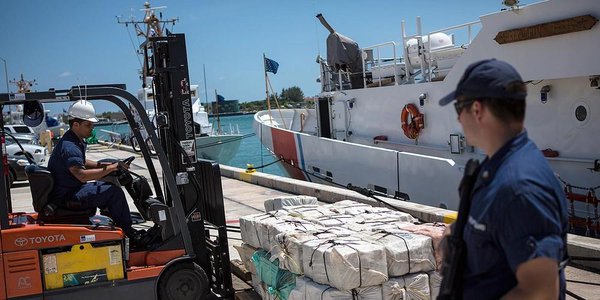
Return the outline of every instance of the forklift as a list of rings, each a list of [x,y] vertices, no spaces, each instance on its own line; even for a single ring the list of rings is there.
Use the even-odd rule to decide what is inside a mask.
[[[219,165],[214,161],[196,160],[195,141],[195,127],[193,122],[185,39],[184,34],[170,34],[166,36],[152,38],[143,46],[148,56],[147,69],[154,81],[156,108],[156,122],[151,121],[139,101],[127,91],[124,84],[74,86],[69,89],[38,92],[0,94],[0,106],[21,104],[25,107],[40,107],[24,114],[24,118],[37,118],[43,111],[42,103],[105,100],[116,104],[124,113],[150,174],[150,180],[124,169],[117,172],[118,180],[132,197],[141,217],[154,223],[141,240],[131,245],[128,237],[107,218],[96,214],[96,210],[83,210],[55,205],[49,197],[53,184],[52,174],[43,167],[32,165],[27,168],[34,212],[14,212],[12,208],[4,133],[0,133],[0,157],[4,158],[0,166],[0,172],[4,177],[0,184],[0,299],[109,299],[116,296],[125,299],[234,299],[228,248],[227,230]],[[151,155],[156,156],[164,173],[160,181]],[[137,121],[130,107],[137,111]],[[5,123],[0,113],[0,126]],[[144,141],[143,132],[148,136]]]

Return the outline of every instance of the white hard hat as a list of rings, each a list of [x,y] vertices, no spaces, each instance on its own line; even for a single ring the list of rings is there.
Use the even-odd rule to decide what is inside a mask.
[[[98,122],[98,120],[95,116],[95,110],[93,106],[89,101],[83,100],[78,100],[71,105],[68,111],[69,119],[80,119],[93,122]]]

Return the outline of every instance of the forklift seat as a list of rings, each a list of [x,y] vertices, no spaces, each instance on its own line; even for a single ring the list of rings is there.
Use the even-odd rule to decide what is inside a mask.
[[[36,165],[28,165],[25,170],[30,184],[30,188],[32,196],[32,201],[34,209],[38,214],[38,220],[50,223],[73,224],[90,224],[89,218],[96,214],[96,208],[82,209],[74,209],[61,206],[51,202],[49,197],[54,185],[54,181],[51,172],[44,167]]]

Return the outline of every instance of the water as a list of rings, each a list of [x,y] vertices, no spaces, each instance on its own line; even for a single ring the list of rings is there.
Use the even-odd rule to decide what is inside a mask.
[[[243,139],[236,155],[225,165],[241,168],[246,168],[248,164],[252,164],[257,167],[268,164],[276,160],[271,154],[260,142],[258,136],[252,136]],[[229,129],[230,123],[233,128],[237,125],[241,134],[246,135],[254,133],[252,125],[253,119],[253,114],[248,115],[230,116],[221,117],[221,124],[222,128]],[[110,140],[110,134],[101,131],[101,129],[116,132],[124,136],[129,135],[130,131],[127,123],[115,125],[104,125],[96,126],[96,135],[99,140]],[[282,176],[287,176],[279,162],[257,171]],[[216,120],[211,119],[212,124],[216,124]]]

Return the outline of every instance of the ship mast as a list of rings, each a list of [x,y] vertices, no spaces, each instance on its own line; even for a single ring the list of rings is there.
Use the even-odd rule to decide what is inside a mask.
[[[31,92],[31,87],[37,83],[35,79],[30,81],[31,80],[25,80],[23,74],[21,74],[20,80],[18,80],[14,79],[9,82],[17,85],[18,89],[17,89],[16,93],[26,93]]]
[[[138,37],[142,36],[144,40],[136,51],[137,55],[143,55],[144,60],[141,72],[142,87],[146,89],[146,78],[152,76],[152,74],[148,74],[149,58],[150,60],[149,54],[146,48],[150,45],[148,42],[150,37],[163,37],[168,30],[166,28],[167,23],[174,25],[180,19],[176,18],[166,20],[162,20],[162,13],[159,13],[159,17],[156,16],[155,11],[157,10],[166,8],[167,6],[151,7],[149,2],[144,2],[144,8],[140,10],[145,12],[145,15],[142,21],[135,20],[133,15],[130,20],[123,20],[117,15],[117,22],[126,26],[133,25]],[[141,26],[146,28],[142,30]]]

